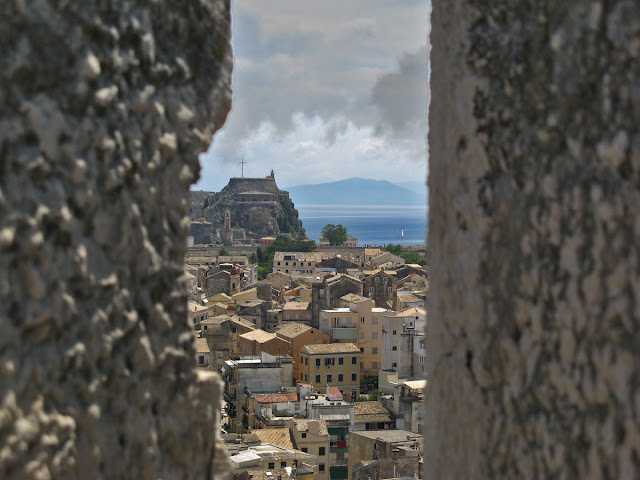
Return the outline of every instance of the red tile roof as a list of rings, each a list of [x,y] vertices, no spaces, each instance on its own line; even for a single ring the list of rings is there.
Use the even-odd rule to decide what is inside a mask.
[[[279,393],[275,393],[273,394],[268,394],[264,395],[256,396],[255,400],[259,403],[275,403],[296,402],[298,401],[298,397],[296,393],[283,394]]]

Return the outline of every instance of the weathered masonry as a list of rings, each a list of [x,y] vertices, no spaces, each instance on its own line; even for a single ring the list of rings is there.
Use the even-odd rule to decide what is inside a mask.
[[[186,312],[187,289],[182,280],[187,228],[187,194],[199,174],[198,153],[207,148],[214,131],[223,124],[230,106],[231,52],[228,0],[192,0],[183,2],[127,0],[39,1],[0,1],[0,43],[4,47],[0,60],[0,479],[214,478],[225,470],[225,453],[216,447],[222,381],[215,375],[195,371],[195,347]]]
[[[425,431],[426,478],[636,478],[640,471],[640,336],[640,61],[640,12],[637,2],[624,0],[565,2],[434,0],[432,18],[431,59],[429,247],[432,253],[428,343],[428,378]]]

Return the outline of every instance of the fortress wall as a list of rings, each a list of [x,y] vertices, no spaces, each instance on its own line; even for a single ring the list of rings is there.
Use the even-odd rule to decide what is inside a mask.
[[[0,479],[178,478],[185,479],[221,478],[226,456],[217,442],[221,382],[217,375],[196,371],[193,335],[186,319],[187,290],[181,279],[188,227],[187,208],[189,187],[199,176],[198,153],[207,148],[214,131],[222,126],[230,107],[231,46],[229,0],[196,0],[185,2],[127,0],[39,1],[0,1],[0,17],[11,20],[0,27],[0,42],[3,46],[0,77]]]
[[[261,178],[231,177],[226,188],[228,188],[237,193],[253,191],[258,191],[274,193],[278,193],[279,191],[275,181],[272,177]]]
[[[640,11],[632,0],[580,2],[488,2],[477,0],[433,1],[431,62],[429,248],[432,252],[425,441],[426,478],[636,478],[640,469],[640,324],[640,61]]]

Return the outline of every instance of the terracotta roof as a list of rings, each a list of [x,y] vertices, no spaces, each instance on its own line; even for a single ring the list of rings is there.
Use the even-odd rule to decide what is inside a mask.
[[[286,302],[284,306],[283,305],[283,310],[308,310],[309,308],[309,302]]]
[[[237,316],[232,316],[234,317],[230,317],[230,321],[250,329],[255,330],[256,326],[251,322],[247,320],[241,318]]]
[[[301,349],[309,354],[322,354],[345,353],[360,353],[360,349],[356,345],[352,343],[334,343],[332,344],[316,344],[303,346]]]
[[[251,341],[256,341],[260,343],[264,343],[278,337],[276,335],[265,331],[260,329],[256,329],[254,330],[240,335],[240,337]]]
[[[354,415],[354,423],[387,423],[393,421],[388,413],[386,414],[365,414],[357,415],[359,414]]]
[[[389,411],[378,401],[364,401],[360,402],[355,402],[354,415],[377,414],[387,414],[388,416]]]
[[[329,397],[334,400],[341,399],[343,399],[343,395],[337,387],[327,387],[327,397]]]
[[[357,294],[352,293],[348,293],[350,294],[345,295],[339,299],[352,303],[360,302],[366,300],[367,300],[367,298]]]
[[[291,442],[289,430],[281,428],[273,429],[275,428],[269,428],[265,429],[255,429],[252,433],[259,437],[262,443],[267,443],[287,448],[294,448],[293,443]]]
[[[293,338],[298,336],[313,328],[304,324],[293,322],[289,322],[277,328],[275,331],[276,334],[287,338]]]
[[[255,401],[262,404],[267,403],[274,403],[297,402],[298,400],[297,393],[275,393],[271,394],[260,395],[255,397]],[[270,441],[266,443],[271,443]]]
[[[296,429],[300,432],[305,432],[309,431],[309,423],[315,420],[303,419],[294,419],[293,421]],[[320,436],[327,436],[329,435],[325,419],[317,419],[319,427],[319,432]]]
[[[418,306],[412,306],[414,307],[409,307],[399,312],[398,312],[396,316],[399,317],[412,316],[422,314],[426,314],[426,310],[424,307]],[[403,297],[401,296],[400,295],[399,299]]]
[[[207,340],[204,338],[196,338],[195,341],[196,353],[210,353],[210,349],[208,345]]]
[[[424,301],[422,299],[411,294],[407,294],[409,295],[399,295],[398,297],[398,301],[402,303],[407,303],[420,302]]]

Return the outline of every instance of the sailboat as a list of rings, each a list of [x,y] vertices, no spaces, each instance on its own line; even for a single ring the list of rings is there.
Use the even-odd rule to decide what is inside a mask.
[[[398,238],[404,238],[404,231],[402,227],[401,226],[401,231],[399,235],[398,234]]]

